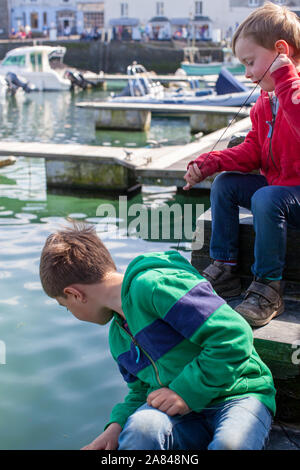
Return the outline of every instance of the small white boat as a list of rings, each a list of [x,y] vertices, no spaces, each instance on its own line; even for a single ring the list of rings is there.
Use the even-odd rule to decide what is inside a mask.
[[[36,46],[26,46],[10,50],[6,55],[0,64],[0,74],[3,78],[8,72],[21,76],[26,80],[27,80],[39,91],[44,91],[48,90],[52,91],[63,90],[69,90],[71,87],[71,81],[63,76],[64,71],[56,70],[51,66],[51,62],[54,61],[61,63],[67,49],[59,46],[57,47],[38,45]]]

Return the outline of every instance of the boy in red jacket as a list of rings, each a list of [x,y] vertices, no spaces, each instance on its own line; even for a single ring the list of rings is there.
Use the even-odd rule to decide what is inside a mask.
[[[262,92],[251,112],[252,128],[243,143],[233,148],[203,154],[189,164],[185,177],[187,190],[210,175],[226,171],[216,177],[211,191],[212,229],[210,252],[213,263],[204,270],[203,274],[212,284],[218,294],[224,297],[239,295],[241,291],[241,284],[237,272],[239,216],[239,205],[252,210],[255,234],[254,262],[252,269],[254,280],[246,292],[244,301],[235,308],[252,326],[261,326],[266,324],[274,317],[283,312],[284,304],[282,297],[282,274],[285,263],[286,241],[286,229],[288,225],[300,230],[300,27],[300,20],[295,13],[284,7],[268,3],[253,12],[238,28],[233,39],[233,51],[246,68],[245,76],[255,83],[259,83]],[[260,168],[260,174],[248,173]]]

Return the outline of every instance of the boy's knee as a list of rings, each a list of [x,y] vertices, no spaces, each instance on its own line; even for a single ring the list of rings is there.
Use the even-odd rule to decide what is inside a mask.
[[[136,412],[129,417],[123,430],[120,435],[119,439],[120,449],[128,450],[133,449],[148,449],[146,450],[163,448],[165,437],[171,434],[172,430],[172,427],[167,415],[157,410],[145,409]]]
[[[251,199],[251,209],[253,213],[265,213],[263,214],[269,213],[275,210],[276,212],[281,210],[283,202],[283,197],[279,192],[277,187],[271,186],[266,186],[257,190],[254,194]]]
[[[218,174],[213,181],[211,189],[214,190],[225,190],[232,187],[233,180],[236,178],[236,174],[231,172],[224,172],[219,174]]]
[[[246,444],[245,446],[245,441],[241,441],[241,440],[238,434],[234,435],[223,436],[219,438],[218,437],[213,440],[208,446],[208,450],[248,450]]]
[[[231,172],[225,172],[217,175],[214,180],[212,184],[211,191],[211,198],[221,197],[223,198],[225,194],[230,194],[235,192],[237,181],[237,176],[241,176],[235,173]]]

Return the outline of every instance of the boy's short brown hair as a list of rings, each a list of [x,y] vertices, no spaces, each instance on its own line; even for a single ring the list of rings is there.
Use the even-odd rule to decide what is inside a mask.
[[[267,49],[274,50],[276,41],[282,39],[284,40],[295,49],[294,57],[300,57],[300,19],[297,14],[286,7],[267,2],[261,7],[253,11],[239,26],[234,34],[232,41],[232,48],[234,55],[235,53],[237,39],[240,37],[250,37],[259,45]]]
[[[76,283],[87,284],[94,284],[102,281],[108,272],[112,272],[116,271],[116,267],[109,252],[97,235],[93,226],[89,226],[82,224],[73,224],[73,225],[50,235],[47,239],[41,254],[40,263],[40,277],[43,289],[50,298],[65,297],[64,288]]]

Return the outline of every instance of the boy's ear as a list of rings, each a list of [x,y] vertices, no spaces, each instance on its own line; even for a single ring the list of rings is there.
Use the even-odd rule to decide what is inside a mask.
[[[73,286],[68,286],[63,291],[65,295],[70,297],[74,299],[72,300],[75,300],[83,302],[85,297],[83,293],[80,290]]]
[[[280,54],[284,54],[288,56],[292,56],[294,52],[293,49],[293,47],[286,42],[286,41],[282,39],[283,40],[277,40],[275,44],[275,48],[277,53]]]

